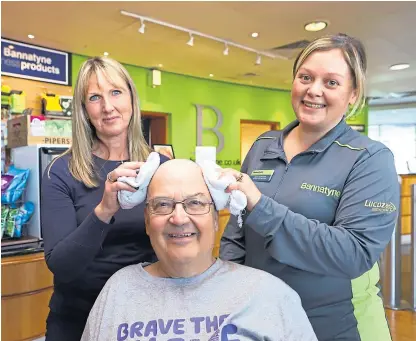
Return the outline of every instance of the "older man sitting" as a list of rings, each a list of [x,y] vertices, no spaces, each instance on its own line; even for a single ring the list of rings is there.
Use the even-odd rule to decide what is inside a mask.
[[[110,278],[97,299],[90,314],[81,341],[127,340],[132,341],[186,341],[242,340],[301,341],[317,340],[301,304],[299,297],[292,289],[279,279],[262,271],[214,258],[212,252],[218,224],[218,215],[199,166],[190,160],[171,160],[161,165],[153,176],[147,192],[146,221],[147,232],[159,261],[152,264],[140,264],[129,266],[119,271]]]

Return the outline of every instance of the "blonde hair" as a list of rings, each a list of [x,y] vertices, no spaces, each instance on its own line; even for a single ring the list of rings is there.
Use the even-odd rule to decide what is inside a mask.
[[[132,103],[132,116],[128,126],[127,138],[129,157],[131,161],[145,161],[150,152],[150,148],[143,137],[138,94],[132,79],[124,67],[119,63],[111,58],[101,57],[93,57],[84,62],[80,69],[74,91],[73,103],[72,132],[72,145],[62,156],[66,154],[70,154],[69,167],[70,172],[74,178],[84,183],[84,185],[91,188],[98,186],[98,175],[94,169],[93,154],[92,152],[94,145],[98,140],[94,126],[90,123],[88,114],[85,105],[85,100],[91,76],[101,73],[115,86],[119,87],[115,80],[120,77],[125,83],[129,89]]]
[[[367,63],[365,50],[363,44],[357,39],[340,33],[335,35],[330,35],[319,38],[313,41],[302,51],[294,62],[293,72],[294,79],[299,69],[308,57],[315,51],[326,51],[334,49],[340,49],[349,68],[353,79],[353,87],[356,92],[357,98],[354,104],[346,116],[347,118],[357,113],[357,111],[361,110],[365,104],[365,86]]]

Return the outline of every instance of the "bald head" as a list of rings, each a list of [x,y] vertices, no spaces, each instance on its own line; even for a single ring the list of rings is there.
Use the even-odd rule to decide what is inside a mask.
[[[194,162],[190,160],[186,159],[172,159],[160,165],[153,177],[152,181],[156,180],[160,177],[171,176],[181,176],[182,174],[186,174],[193,173],[202,177],[202,172],[199,166]]]
[[[147,197],[151,198],[155,196],[162,196],[173,197],[180,194],[183,198],[199,193],[204,194],[207,198],[211,198],[208,188],[204,180],[201,168],[193,161],[185,159],[174,159],[166,162],[161,165],[160,166],[155,173],[149,185]]]

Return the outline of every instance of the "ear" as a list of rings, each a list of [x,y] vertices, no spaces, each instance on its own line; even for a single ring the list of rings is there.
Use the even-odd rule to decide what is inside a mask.
[[[217,211],[216,211],[214,215],[214,228],[215,232],[218,232],[219,220],[219,215]]]
[[[149,236],[148,227],[150,223],[149,214],[147,207],[145,207],[144,211],[145,227],[146,234]]]

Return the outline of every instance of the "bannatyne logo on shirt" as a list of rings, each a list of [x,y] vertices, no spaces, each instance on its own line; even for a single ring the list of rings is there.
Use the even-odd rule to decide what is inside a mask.
[[[227,324],[222,327],[221,326],[224,321],[229,315],[224,315],[211,317],[206,316],[164,320],[165,319],[157,319],[146,322],[139,321],[129,324],[124,322],[118,326],[117,333],[117,341],[133,340],[148,341],[207,341],[207,336],[211,336],[209,341],[240,341],[231,335],[237,334],[237,327],[232,324]],[[186,340],[183,335],[187,336]]]
[[[395,211],[396,211],[396,207],[393,203],[389,202],[389,203],[384,202],[380,202],[368,200],[366,200],[364,206],[367,207],[372,208],[372,211],[381,212],[391,213]]]
[[[337,190],[329,188],[325,186],[320,186],[306,183],[302,183],[300,187],[300,189],[302,189],[309,190],[314,192],[321,193],[327,196],[331,196],[337,198],[339,198],[341,194],[341,192]]]

